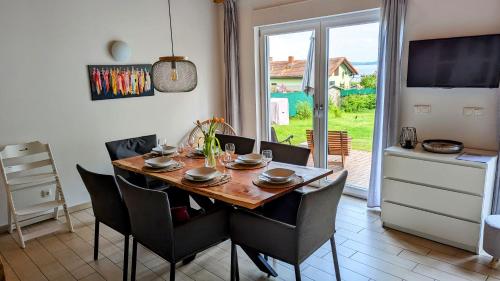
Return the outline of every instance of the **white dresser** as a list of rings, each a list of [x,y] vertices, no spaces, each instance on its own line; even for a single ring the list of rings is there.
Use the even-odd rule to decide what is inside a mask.
[[[456,160],[457,154],[437,154],[424,151],[419,144],[415,150],[409,150],[398,147],[391,147],[385,150],[384,161],[382,192],[382,219],[384,226],[396,229],[446,244],[477,253],[481,249],[482,223],[485,217],[490,214],[496,162],[496,152],[465,149],[464,152],[492,155],[487,163]]]

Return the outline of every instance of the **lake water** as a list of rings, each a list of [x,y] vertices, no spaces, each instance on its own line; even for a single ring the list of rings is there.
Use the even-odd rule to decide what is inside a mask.
[[[373,64],[353,64],[353,65],[359,73],[361,75],[366,75],[373,74],[377,69],[377,64],[375,63]]]

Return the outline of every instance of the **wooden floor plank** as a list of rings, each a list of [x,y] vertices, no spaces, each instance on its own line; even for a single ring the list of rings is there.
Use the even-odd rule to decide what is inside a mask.
[[[11,281],[19,281],[19,279],[18,277],[5,259],[0,253],[0,259],[2,259],[2,262],[4,269],[5,276],[6,280]]]
[[[485,281],[488,276],[471,271],[465,269],[442,261],[432,258],[428,256],[423,256],[406,250],[400,254],[400,257],[425,265],[450,274],[455,275],[461,278],[474,281]]]
[[[6,262],[10,266],[17,276],[21,281],[27,280],[32,281],[43,281],[48,280],[33,261],[29,258],[26,254],[18,245],[10,235],[7,234],[0,237],[0,251]]]

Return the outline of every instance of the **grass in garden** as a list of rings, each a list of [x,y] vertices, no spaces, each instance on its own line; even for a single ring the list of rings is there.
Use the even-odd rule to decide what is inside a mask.
[[[343,130],[348,131],[349,136],[352,138],[352,149],[356,150],[371,151],[372,149],[372,141],[375,110],[367,110],[367,111],[355,113],[345,113],[344,111],[340,117],[334,117],[333,114],[329,114],[328,119],[328,130]],[[293,135],[292,144],[297,145],[306,142],[306,130],[312,128],[312,119],[298,120],[300,119],[290,118],[289,125],[274,125],[279,140],[283,140],[290,135]]]

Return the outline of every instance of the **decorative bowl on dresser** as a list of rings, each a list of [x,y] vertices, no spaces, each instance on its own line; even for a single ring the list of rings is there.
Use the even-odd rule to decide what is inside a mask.
[[[410,150],[394,146],[385,150],[383,171],[384,175],[382,187],[382,221],[384,226],[392,228],[473,252],[478,253],[481,248],[483,225],[484,218],[491,213],[492,195],[495,174],[496,158],[496,152],[465,149],[466,152],[484,155],[491,155],[485,163],[460,160],[455,159],[460,154],[439,154],[427,152],[419,145],[416,149]]]

